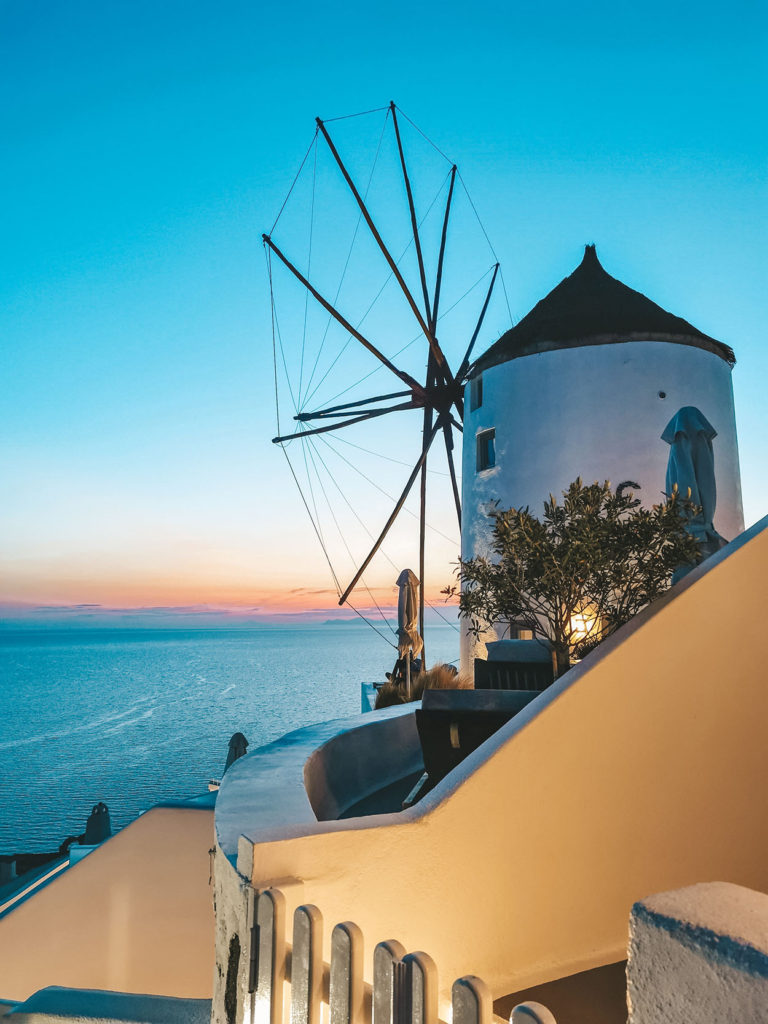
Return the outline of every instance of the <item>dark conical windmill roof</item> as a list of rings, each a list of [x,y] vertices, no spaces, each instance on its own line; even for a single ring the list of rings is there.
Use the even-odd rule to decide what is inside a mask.
[[[594,245],[587,245],[582,262],[571,275],[565,278],[520,321],[489,348],[475,363],[473,373],[522,356],[565,348],[641,340],[657,340],[698,347],[713,352],[733,366],[735,355],[730,347],[702,333],[685,320],[668,312],[641,293],[630,288],[607,273],[599,262]]]

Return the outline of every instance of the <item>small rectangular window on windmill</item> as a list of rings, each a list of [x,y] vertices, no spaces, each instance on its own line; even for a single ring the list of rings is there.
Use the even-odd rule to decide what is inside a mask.
[[[470,381],[470,410],[474,411],[482,406],[483,400],[483,378],[481,373]]]
[[[495,466],[496,462],[495,443],[495,428],[481,431],[477,434],[476,440],[477,444],[477,453],[476,466],[477,472],[483,471]]]

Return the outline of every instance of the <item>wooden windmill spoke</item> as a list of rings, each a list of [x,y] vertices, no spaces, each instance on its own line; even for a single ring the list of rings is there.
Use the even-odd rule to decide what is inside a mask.
[[[312,412],[300,413],[295,415],[293,418],[298,421],[305,422],[317,418],[323,418],[337,413],[346,411],[376,402],[413,395],[410,390],[408,391],[401,391],[345,403]]]
[[[435,288],[432,306],[432,312],[430,324],[430,331],[435,335],[438,316],[445,253],[447,237],[447,232],[457,169],[453,164],[450,175],[450,182],[443,222],[435,282]],[[454,382],[445,376],[446,386]],[[428,379],[427,386],[434,384],[434,380]],[[423,618],[423,605],[422,607],[422,620]],[[421,593],[423,594],[423,587]]]
[[[314,288],[308,280],[284,255],[268,235],[263,234],[263,240],[281,261],[306,288],[321,305],[354,337],[369,351],[374,355],[409,387],[413,393],[419,395],[423,395],[423,388],[413,377],[398,368],[354,327],[349,323],[343,315]]]
[[[425,459],[421,471],[420,489],[419,542],[419,631],[424,644],[424,605],[425,601],[424,592],[426,529],[427,473],[427,460]],[[423,451],[427,448],[433,424],[433,408],[427,405],[424,410],[423,429]],[[430,351],[428,362],[426,380],[426,387],[428,391],[434,384],[435,372],[433,355]],[[422,662],[426,665],[426,656],[423,650],[422,655]]]
[[[414,408],[421,408],[421,405],[411,402],[407,402],[392,406],[384,407],[378,407],[367,410],[361,414],[361,418],[370,418],[382,414],[390,412]],[[349,411],[333,412],[324,411],[316,414],[310,414],[306,419],[303,415],[294,416],[294,419],[303,422],[314,419],[329,420],[342,419],[349,415]]]
[[[434,335],[434,328],[422,251],[414,202],[410,180],[407,169],[397,116],[395,104],[391,102],[390,107],[407,196],[409,208],[413,235],[417,257],[423,294],[426,316],[430,326],[430,331]]]
[[[358,416],[338,422],[331,423],[323,426],[291,434],[274,437],[272,443],[279,444],[284,442],[340,429],[348,426],[394,412],[410,409],[420,408],[422,406],[414,402],[408,402],[380,409],[370,410]]]
[[[457,170],[455,163],[450,170],[450,182],[443,221],[435,282],[435,288],[432,306],[432,317],[430,325],[431,331],[435,335],[438,318],[447,237],[447,233],[451,210]],[[452,386],[455,380],[445,377],[446,386]],[[457,406],[459,413],[463,418],[463,404]]]
[[[423,447],[421,455],[410,475],[404,489],[382,531],[352,580],[337,602],[342,605],[347,599],[368,566],[381,545],[402,508],[419,473],[426,460],[429,449],[440,427],[439,421],[431,430],[427,440]]]
[[[357,189],[336,148],[322,120],[318,117],[316,121],[319,129],[323,135],[340,170],[352,193],[371,232],[399,285],[429,343],[431,350],[447,381],[453,382],[453,378],[448,367],[445,357],[441,349],[417,305],[394,259],[387,248],[370,215],[364,200]]]
[[[447,457],[458,520],[459,528],[461,530],[462,517],[461,500],[458,486],[453,454],[454,445],[450,422],[447,417],[441,417]]]
[[[488,291],[478,319],[477,324],[470,341],[469,345],[456,376],[457,381],[462,383],[470,361],[470,356],[482,325],[490,301],[500,264],[496,263]]]
[[[444,216],[436,275],[434,298],[432,304],[432,317],[430,327],[434,334],[438,318],[438,313],[442,280],[443,267],[447,236],[447,232],[451,207],[457,169],[456,165],[452,165],[450,183]]]
[[[461,422],[463,423],[464,407],[463,399],[460,387],[452,400],[455,407]]]

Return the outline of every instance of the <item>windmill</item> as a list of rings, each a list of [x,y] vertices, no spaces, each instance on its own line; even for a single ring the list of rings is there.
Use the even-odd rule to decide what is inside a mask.
[[[457,366],[453,370],[438,337],[447,242],[457,182],[466,190],[456,164],[450,165],[434,274],[430,279],[401,128],[401,117],[413,124],[392,102],[386,109],[385,127],[391,123],[410,224],[410,239],[415,253],[418,276],[417,288],[410,287],[380,225],[376,223],[363,190],[357,185],[328,128],[329,122],[317,118],[314,145],[321,139],[354,201],[371,239],[383,257],[422,338],[426,360],[424,379],[419,379],[383,351],[384,346],[343,313],[338,298],[323,294],[309,274],[303,272],[276,242],[272,231],[263,235],[271,285],[273,256],[296,279],[306,292],[349,337],[376,359],[399,383],[398,389],[317,408],[297,410],[293,418],[301,428],[272,438],[277,445],[342,431],[361,423],[413,410],[422,411],[422,440],[420,452],[383,526],[347,584],[338,586],[338,604],[343,605],[349,598],[395,523],[415,485],[419,484],[419,623],[422,636],[424,631],[424,589],[428,466],[432,447],[442,439],[459,530],[461,526],[461,497],[454,454],[456,433],[461,434],[464,415],[463,389],[469,375],[473,350],[487,314],[499,273],[498,259],[484,273],[488,282]],[[274,327],[275,294],[270,286]]]

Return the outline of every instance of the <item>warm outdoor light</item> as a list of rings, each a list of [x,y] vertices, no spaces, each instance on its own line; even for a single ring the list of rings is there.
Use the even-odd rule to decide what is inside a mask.
[[[582,642],[597,635],[599,631],[599,617],[594,610],[589,606],[585,606],[579,611],[573,614],[570,619],[571,633],[570,642],[572,646]]]

